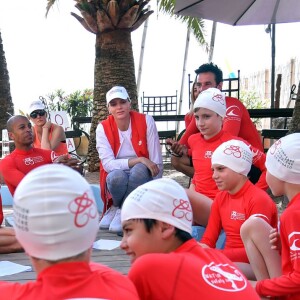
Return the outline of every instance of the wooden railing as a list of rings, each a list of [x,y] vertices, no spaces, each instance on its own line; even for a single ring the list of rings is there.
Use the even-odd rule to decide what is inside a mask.
[[[272,108],[268,109],[248,109],[251,118],[267,118],[288,117],[292,117],[293,112],[293,108],[280,108],[278,109]],[[80,124],[91,123],[92,117],[74,117],[72,121],[75,129],[72,131],[66,132],[67,136],[70,137],[81,136],[83,132],[83,134],[88,135],[85,131],[80,130]],[[154,115],[153,117],[156,122],[166,122],[171,121],[175,122],[184,121],[184,115]],[[281,137],[285,135],[287,131],[286,129],[265,129],[261,131],[264,138],[277,138]],[[164,131],[165,135],[160,137],[165,138],[167,133]]]

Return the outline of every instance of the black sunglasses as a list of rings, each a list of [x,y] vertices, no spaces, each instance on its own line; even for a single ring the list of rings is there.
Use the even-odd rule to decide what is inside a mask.
[[[45,110],[37,110],[33,111],[30,115],[30,117],[34,119],[37,118],[38,114],[39,116],[43,116],[47,113],[46,112]]]

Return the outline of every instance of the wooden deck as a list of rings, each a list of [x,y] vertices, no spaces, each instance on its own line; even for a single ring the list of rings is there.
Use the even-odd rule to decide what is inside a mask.
[[[117,248],[109,251],[107,250],[99,250],[93,249],[92,256],[92,261],[108,266],[126,275],[130,266],[130,259],[121,248]],[[0,277],[0,281],[5,281],[18,282],[23,283],[31,280],[35,280],[37,274],[33,271],[24,272],[8,276],[4,276]],[[25,253],[13,253],[9,254],[0,254],[0,261],[9,261],[20,264],[29,266],[28,265],[32,266],[29,259]],[[121,240],[122,238],[112,233],[103,230],[99,230],[96,240],[101,239]]]

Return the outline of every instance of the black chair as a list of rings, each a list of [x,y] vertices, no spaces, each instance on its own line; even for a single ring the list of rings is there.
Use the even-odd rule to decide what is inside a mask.
[[[144,92],[141,98],[142,108],[143,113],[148,114],[153,116],[168,115],[177,115],[177,90],[175,95],[167,96],[145,96]],[[160,127],[157,123],[159,137],[161,145],[166,145],[166,139],[171,138],[176,140],[176,122],[172,121],[166,121],[163,125],[162,131]],[[168,158],[168,151],[166,151],[167,156]]]
[[[239,99],[240,95],[240,70],[238,70],[238,76],[233,78],[229,78],[223,79],[223,83],[222,92],[224,92],[228,97],[234,96]]]

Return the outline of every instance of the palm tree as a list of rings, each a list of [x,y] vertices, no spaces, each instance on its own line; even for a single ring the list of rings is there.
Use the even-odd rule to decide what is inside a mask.
[[[300,132],[300,83],[299,81],[298,87],[297,94],[295,102],[295,105],[292,118],[289,127],[289,133]]]
[[[1,141],[2,139],[2,129],[6,129],[6,123],[10,116],[14,114],[14,108],[10,91],[9,73],[8,73],[5,55],[1,34],[1,30],[0,33],[0,101],[1,105],[0,114],[0,127]]]
[[[99,121],[104,120],[108,114],[105,96],[106,92],[114,85],[120,85],[125,86],[132,99],[132,108],[138,110],[137,92],[133,54],[131,36],[131,32],[137,29],[153,12],[153,11],[146,7],[151,0],[75,0],[76,4],[75,7],[80,11],[80,16],[72,12],[71,15],[75,17],[86,30],[96,35],[95,52],[96,52],[94,74],[94,106],[90,134],[90,138],[88,154],[88,163],[90,172],[99,170],[99,160],[96,146],[95,131]],[[194,27],[194,32],[201,32],[196,36],[203,44],[204,40],[202,33],[203,23],[194,18],[180,17],[181,19],[188,20],[189,26]],[[158,1],[161,10],[165,9],[166,12],[173,14],[175,1]],[[57,0],[48,0],[46,16],[56,1]]]

